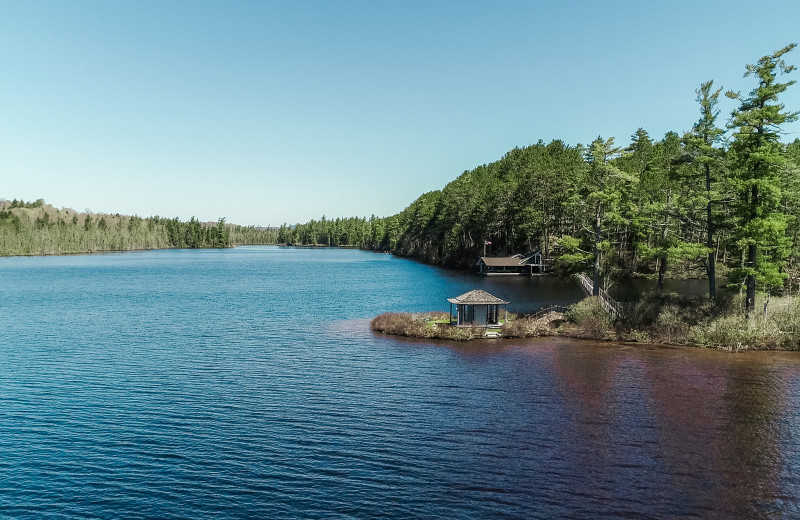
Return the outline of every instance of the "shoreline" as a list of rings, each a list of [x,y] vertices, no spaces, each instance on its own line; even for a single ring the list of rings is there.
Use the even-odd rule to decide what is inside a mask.
[[[724,303],[647,295],[642,302],[627,306],[622,316],[612,319],[602,308],[597,298],[589,297],[567,308],[566,313],[554,312],[538,318],[513,315],[509,315],[509,320],[497,327],[487,328],[482,326],[458,327],[449,324],[449,313],[438,311],[426,313],[384,313],[370,320],[370,328],[374,333],[430,340],[448,340],[459,341],[520,339],[542,337],[560,337],[592,341],[633,343],[643,345],[713,349],[731,352],[754,351],[800,351],[800,304],[795,300],[774,307],[768,317],[746,319],[739,311],[736,299],[726,307]]]
[[[487,341],[503,343],[513,340],[543,338],[561,338],[593,342],[612,343],[617,343],[664,348],[686,348],[704,350],[714,350],[733,353],[750,352],[794,352],[798,349],[784,348],[763,348],[755,346],[743,346],[739,348],[732,348],[720,345],[714,346],[698,345],[683,343],[656,342],[640,341],[633,339],[626,339],[602,335],[598,336],[589,335],[584,332],[569,332],[557,330],[550,334],[541,334],[524,336],[496,335],[491,336],[483,335],[476,335],[472,337],[440,337],[421,334],[390,332],[371,329],[373,333],[378,335],[409,339],[423,340],[437,342],[443,342],[454,341],[462,343],[468,343],[474,341]]]
[[[118,253],[130,253],[154,251],[179,250],[216,250],[233,249],[246,246],[273,246],[277,244],[237,244],[225,247],[198,247],[194,248],[186,247],[160,247],[148,248],[126,249],[108,249],[88,251],[77,251],[53,253],[10,254],[4,254],[0,253],[0,258],[20,258],[43,257],[73,256]]]
[[[364,249],[357,246],[351,246],[347,245],[339,246],[317,245],[268,244],[256,243],[241,243],[225,247],[160,247],[128,249],[107,249],[84,251],[71,251],[48,253],[8,254],[0,252],[0,258],[14,258],[66,256],[99,254],[110,253],[119,253],[138,252],[168,250],[187,250],[232,249],[244,246],[269,246],[312,249],[325,248],[363,250],[369,252],[373,252],[391,254],[390,252],[386,252]]]
[[[106,254],[113,253],[128,253],[166,250],[181,249],[191,249],[189,248],[159,247],[157,248],[127,249],[117,250],[111,250],[79,251],[70,252],[48,253],[14,254],[0,254],[0,258],[20,258],[43,257],[73,256],[84,255]],[[198,248],[201,249],[221,249],[219,248]]]

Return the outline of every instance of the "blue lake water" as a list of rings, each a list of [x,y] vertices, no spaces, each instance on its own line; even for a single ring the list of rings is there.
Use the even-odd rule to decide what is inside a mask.
[[[176,250],[79,256],[0,259],[0,518],[794,518],[800,514],[800,361],[795,353],[740,353],[553,339],[436,343],[373,335],[368,319],[384,311],[449,310],[448,298],[478,287],[512,302],[510,309],[523,312],[550,303],[568,304],[583,296],[575,283],[552,278],[482,277],[358,250],[248,247],[226,250]]]

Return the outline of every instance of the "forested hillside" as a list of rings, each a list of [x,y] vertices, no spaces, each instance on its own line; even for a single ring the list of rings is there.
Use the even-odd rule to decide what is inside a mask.
[[[215,224],[203,223],[194,218],[187,222],[174,219],[103,214],[81,213],[68,209],[57,209],[41,200],[26,202],[15,200],[0,200],[0,255],[36,255],[174,248],[221,248],[242,244],[276,243],[277,230],[229,225],[222,218]]]
[[[794,70],[782,58],[796,46],[790,45],[745,68],[755,87],[748,95],[727,91],[729,118],[719,118],[722,90],[709,81],[697,88],[698,118],[685,133],[670,132],[656,140],[641,128],[634,132],[628,145],[620,148],[613,138],[599,137],[588,145],[572,145],[556,140],[511,150],[498,161],[466,171],[442,189],[424,194],[399,214],[386,218],[321,220],[279,229],[278,242],[290,244],[350,245],[415,257],[434,264],[469,266],[482,254],[486,243],[490,255],[509,255],[539,247],[560,272],[584,271],[594,273],[601,284],[615,276],[659,273],[661,279],[675,266],[673,273],[707,275],[711,281],[709,291],[713,298],[717,263],[726,271],[728,282],[745,286],[749,297],[757,282],[762,289],[797,288],[800,277],[800,139],[782,143],[782,125],[797,119],[797,112],[785,108],[778,98],[794,81],[780,82],[778,78]]]
[[[399,214],[384,218],[325,218],[274,230],[215,223],[148,217],[90,214],[55,208],[42,202],[0,201],[0,255],[52,254],[173,247],[226,247],[239,244],[272,244],[348,246],[391,252],[442,265],[470,267],[485,250],[490,255],[509,255],[541,248],[546,259],[561,274],[580,271],[594,274],[596,290],[616,277],[657,274],[659,291],[665,275],[707,276],[710,298],[715,296],[717,275],[723,273],[727,284],[741,286],[751,311],[757,286],[765,292],[800,290],[800,139],[785,140],[784,125],[797,119],[799,113],[781,104],[781,96],[795,81],[780,81],[795,69],[783,59],[796,45],[792,44],[744,68],[754,87],[749,93],[725,92],[708,80],[696,89],[697,117],[685,133],[667,132],[662,138],[653,138],[642,127],[634,132],[627,147],[618,146],[613,138],[598,137],[588,145],[571,145],[559,140],[513,149],[496,161],[464,172],[442,189],[423,194]],[[720,119],[721,104],[730,115]]]

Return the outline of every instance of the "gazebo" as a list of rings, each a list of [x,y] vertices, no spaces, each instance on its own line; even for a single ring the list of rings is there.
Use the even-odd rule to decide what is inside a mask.
[[[484,327],[499,326],[499,316],[501,307],[510,303],[494,296],[485,291],[476,289],[468,292],[457,297],[448,299],[451,305],[450,310],[450,323],[459,326],[479,326]],[[453,323],[453,305],[456,305],[455,323]],[[507,310],[503,309],[505,312],[505,317],[507,321]]]

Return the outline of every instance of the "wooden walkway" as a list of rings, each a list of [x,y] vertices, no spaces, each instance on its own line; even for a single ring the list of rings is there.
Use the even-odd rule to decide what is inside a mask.
[[[562,305],[557,305],[553,305],[545,306],[530,314],[526,315],[526,317],[536,319],[542,318],[551,314],[561,314],[566,313],[567,307]]]
[[[599,291],[600,302],[603,309],[607,311],[615,319],[622,311],[621,305],[612,298],[604,289],[600,288]],[[582,288],[586,291],[588,295],[593,295],[593,282],[585,273],[579,273],[578,275]]]

